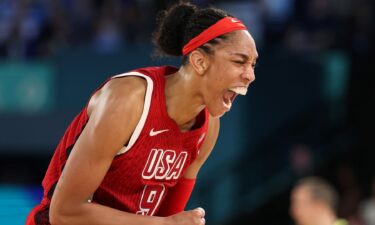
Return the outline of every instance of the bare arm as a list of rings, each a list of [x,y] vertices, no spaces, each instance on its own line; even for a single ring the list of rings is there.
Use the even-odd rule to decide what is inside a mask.
[[[181,221],[177,223],[170,218],[141,216],[125,212],[98,204],[88,203],[89,197],[93,194],[100,184],[109,168],[113,159],[117,153],[129,139],[135,128],[139,120],[142,113],[146,88],[146,82],[144,79],[135,77],[128,77],[110,81],[97,93],[93,97],[90,101],[88,110],[89,120],[86,126],[77,141],[67,161],[52,198],[50,209],[50,222],[54,225],[78,225],[82,224],[99,225],[153,225],[186,224],[198,224],[200,223],[191,222],[201,215],[196,211],[192,211],[179,217]]]

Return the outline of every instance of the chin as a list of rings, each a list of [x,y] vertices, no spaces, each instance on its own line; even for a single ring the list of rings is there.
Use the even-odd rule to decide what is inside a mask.
[[[223,103],[221,99],[218,100],[209,102],[206,106],[211,116],[215,118],[219,118],[221,117],[230,110],[231,107],[226,107]]]
[[[211,114],[210,112],[210,115],[214,118],[218,118],[222,117],[225,113],[219,114]]]
[[[208,106],[208,110],[211,116],[215,118],[219,118],[223,116],[227,111],[225,110],[210,109]]]

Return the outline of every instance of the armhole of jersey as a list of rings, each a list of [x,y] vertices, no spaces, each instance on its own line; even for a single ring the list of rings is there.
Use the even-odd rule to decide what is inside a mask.
[[[132,135],[129,140],[128,145],[123,147],[117,154],[118,155],[123,154],[130,150],[138,138],[143,128],[147,118],[149,111],[153,89],[153,80],[149,77],[141,73],[137,72],[128,72],[130,73],[126,73],[114,76],[110,79],[117,78],[128,76],[137,76],[142,77],[147,80],[147,85],[144,104],[143,111],[140,119]]]

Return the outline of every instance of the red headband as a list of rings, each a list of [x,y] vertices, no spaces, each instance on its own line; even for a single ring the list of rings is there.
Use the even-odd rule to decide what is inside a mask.
[[[236,30],[247,30],[246,26],[240,21],[238,19],[231,17],[224,17],[224,18],[220,20],[205,30],[197,36],[189,41],[183,48],[182,53],[183,51],[183,55],[186,55],[195,49],[206,43],[211,40],[223,34]]]

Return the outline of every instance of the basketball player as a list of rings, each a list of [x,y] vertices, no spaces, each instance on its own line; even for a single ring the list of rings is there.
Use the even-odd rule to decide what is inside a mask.
[[[253,39],[243,24],[223,11],[213,8],[200,9],[189,3],[178,3],[165,12],[155,33],[154,40],[161,51],[171,56],[183,56],[181,68],[167,66],[143,68],[112,77],[95,92],[87,104],[71,123],[58,146],[43,180],[44,196],[41,203],[28,215],[27,224],[76,225],[80,224],[99,225],[194,225],[205,224],[205,211],[200,208],[189,211],[183,211],[193,189],[198,172],[213,148],[219,132],[219,118],[230,109],[233,102],[238,94],[245,95],[250,84],[254,79],[254,68],[257,57],[256,47]]]
[[[309,177],[301,180],[296,184],[292,191],[291,198],[291,206],[290,210],[292,218],[294,219],[297,225],[348,225],[347,221],[342,219],[338,219],[336,214],[336,210],[338,203],[338,195],[332,186],[322,179],[317,177]]]

